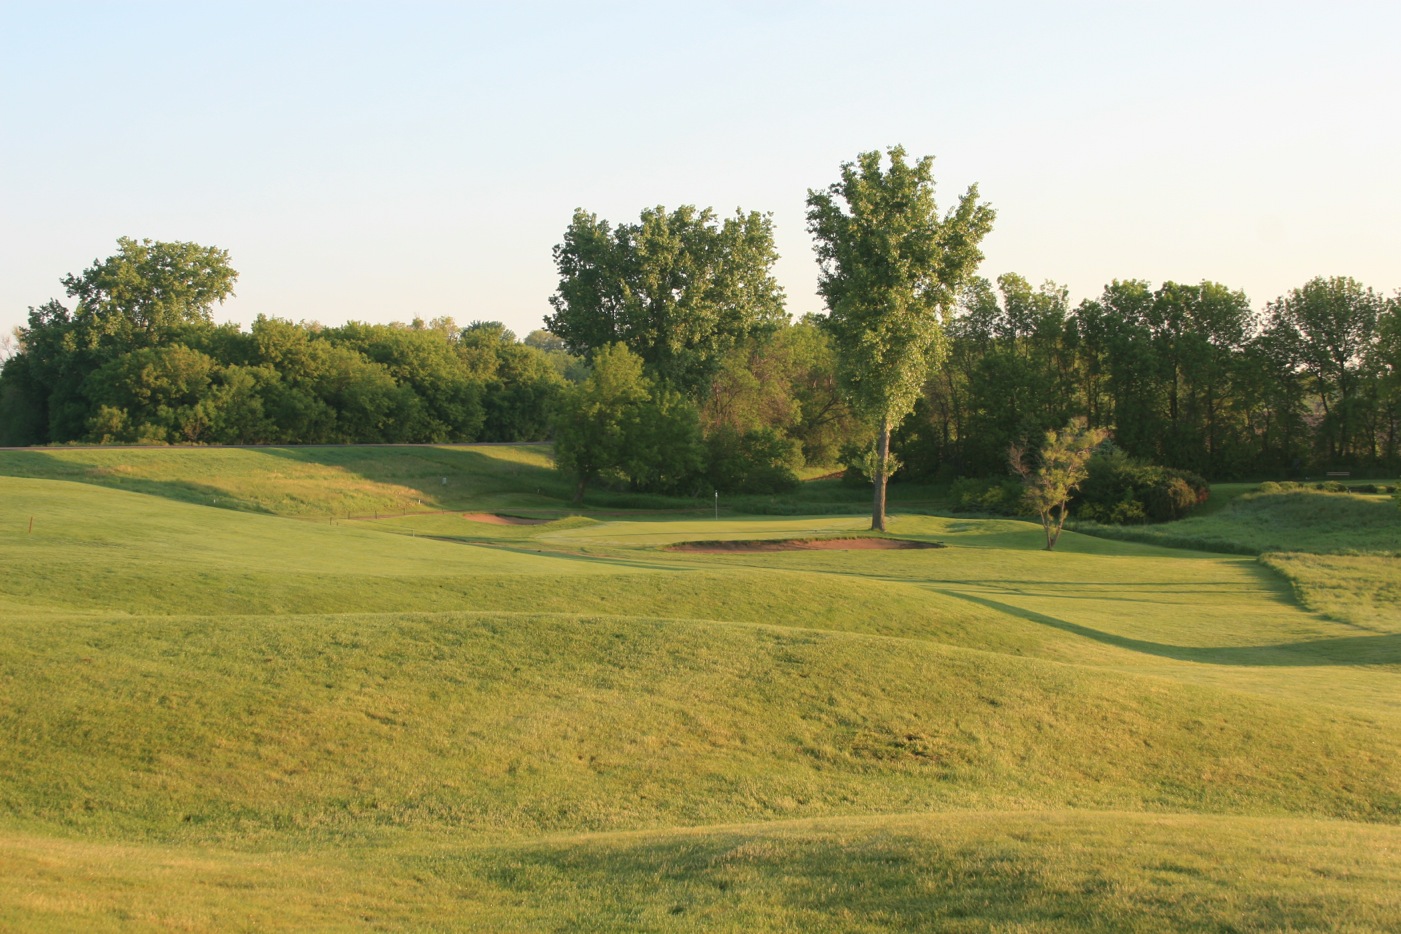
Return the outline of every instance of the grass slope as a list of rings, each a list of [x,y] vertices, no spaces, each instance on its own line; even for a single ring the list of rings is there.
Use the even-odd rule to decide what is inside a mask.
[[[1394,559],[1365,554],[1239,557],[1067,534],[1058,553],[1044,554],[1029,523],[900,515],[893,534],[948,544],[933,551],[684,555],[663,550],[675,540],[851,535],[858,518],[605,517],[506,527],[468,521],[461,511],[556,511],[540,448],[450,449],[0,452],[0,667],[0,926],[28,929],[831,929],[1389,929],[1401,924],[1401,656]],[[1246,496],[1210,517],[1212,534],[1259,546],[1265,507],[1307,527],[1307,509]],[[424,498],[455,513],[331,523],[331,511]],[[1385,532],[1351,517],[1356,552],[1386,543]],[[1338,528],[1317,538],[1333,551],[1349,550]]]
[[[1391,636],[1401,634],[1401,557],[1382,555],[1359,555],[1347,556],[1290,553],[1265,556],[1265,563],[1291,580],[1301,601],[1310,608],[1363,630]]]
[[[1384,495],[1318,492],[1306,489],[1282,492],[1242,494],[1230,500],[1227,506],[1211,513],[1161,525],[1139,526],[1103,526],[1085,523],[1077,527],[1100,536],[1172,546],[1231,553],[1303,552],[1316,554],[1401,553],[1401,526],[1394,498]]]
[[[577,836],[508,844],[420,846],[325,852],[250,852],[69,840],[19,834],[0,836],[0,925],[27,931],[228,930],[713,931],[880,931],[884,930],[1023,931],[1387,931],[1401,914],[1395,868],[1401,856],[1401,830],[1395,827],[1318,821],[1069,811],[1004,813],[977,812],[781,822],[675,831]]]
[[[1005,655],[890,638],[668,620],[434,615],[425,617],[175,619],[133,627],[125,621],[11,627],[1,645],[4,811],[23,822],[165,841],[266,844],[277,835],[338,842],[393,831],[485,835],[652,828],[766,818],[921,810],[1083,807],[1327,816],[1401,823],[1401,721]],[[64,662],[76,652],[77,682]]]

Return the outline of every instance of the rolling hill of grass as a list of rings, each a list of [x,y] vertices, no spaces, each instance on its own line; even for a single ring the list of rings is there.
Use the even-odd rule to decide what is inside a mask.
[[[0,452],[0,927],[37,930],[258,929],[594,930],[1195,929],[1389,930],[1401,920],[1401,642],[1395,559],[1372,554],[1247,557],[1070,534],[1048,555],[1030,523],[900,514],[892,534],[948,545],[931,551],[690,554],[665,550],[680,540],[850,536],[864,524],[851,516],[756,518],[597,514],[526,526],[485,524],[462,515],[493,511],[566,515],[540,448],[469,449],[135,450]],[[1186,537],[1253,550],[1267,539],[1257,497],[1244,496]],[[1333,551],[1382,548],[1387,531],[1351,515],[1316,538]],[[1274,529],[1318,522],[1302,505],[1287,502]],[[411,514],[367,521],[332,520],[365,507]]]
[[[1137,526],[1104,526],[1087,523],[1077,527],[1095,534],[1125,540],[1232,553],[1303,552],[1317,554],[1347,554],[1372,553],[1401,554],[1401,523],[1395,501],[1390,496],[1377,494],[1332,493],[1310,490],[1295,490],[1282,492],[1241,494],[1231,499],[1225,507],[1201,516],[1159,525]]]

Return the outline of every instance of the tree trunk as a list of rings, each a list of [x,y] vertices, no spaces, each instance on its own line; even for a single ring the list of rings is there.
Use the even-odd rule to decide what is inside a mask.
[[[1066,515],[1067,503],[1062,501],[1054,518],[1050,510],[1044,514],[1043,519],[1045,526],[1047,542],[1045,550],[1052,551],[1057,543],[1062,530]]]
[[[886,497],[887,467],[889,459],[890,433],[890,422],[888,416],[883,416],[877,446],[876,459],[873,472],[874,495],[873,500],[872,531],[886,532]]]
[[[587,481],[586,477],[580,474],[576,487],[572,504],[577,506],[582,505]]]

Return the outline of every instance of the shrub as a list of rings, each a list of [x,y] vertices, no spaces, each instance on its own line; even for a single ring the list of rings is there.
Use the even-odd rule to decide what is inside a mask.
[[[1203,478],[1191,472],[1145,464],[1133,460],[1118,449],[1105,454],[1099,454],[1090,460],[1089,475],[1075,501],[1076,517],[1112,524],[1128,524],[1169,521],[1185,517],[1194,507],[1206,501],[1210,489]]]
[[[1284,488],[1280,483],[1270,481],[1266,481],[1257,486],[1257,492],[1264,494],[1272,494],[1281,492]]]
[[[788,492],[796,489],[800,483],[794,470],[802,465],[801,447],[799,443],[770,428],[763,428],[741,433],[730,427],[724,426],[715,430],[706,440],[709,479],[714,489],[723,492],[766,494]]]
[[[1154,521],[1168,521],[1186,516],[1198,501],[1196,491],[1180,476],[1166,476],[1145,489],[1144,503],[1148,517]]]
[[[957,510],[1003,516],[1020,516],[1029,513],[1023,502],[1024,487],[1021,482],[1013,478],[962,478],[954,482],[951,491]]]

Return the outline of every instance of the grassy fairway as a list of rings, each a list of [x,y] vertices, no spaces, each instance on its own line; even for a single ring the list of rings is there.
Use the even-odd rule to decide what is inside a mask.
[[[892,534],[947,544],[941,550],[685,554],[664,546],[690,540],[845,536],[862,529],[860,519],[597,515],[512,527],[463,517],[497,511],[564,517],[564,495],[536,448],[263,451],[73,451],[0,453],[0,714],[0,927],[43,930],[410,929],[771,930],[1008,929],[1388,930],[1401,924],[1401,630],[1395,559],[1374,554],[1249,557],[1068,535],[1051,555],[1028,523],[899,515]],[[1249,496],[1177,534],[1211,548],[1238,523],[1237,550],[1267,550]],[[1387,550],[1386,528],[1354,518],[1354,551]],[[1272,529],[1296,538],[1311,522],[1301,500]],[[1340,553],[1346,537],[1335,528],[1315,540]],[[393,519],[331,520],[382,507]]]

